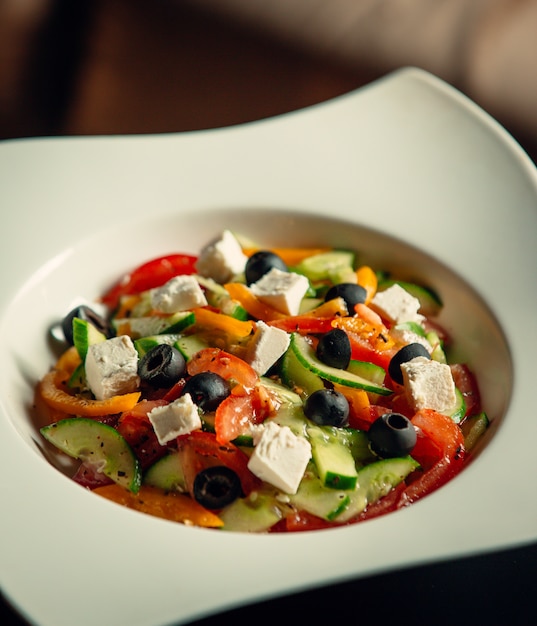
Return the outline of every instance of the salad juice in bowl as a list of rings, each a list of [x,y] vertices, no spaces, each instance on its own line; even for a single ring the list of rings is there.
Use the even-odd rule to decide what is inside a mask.
[[[466,101],[426,75],[411,71],[329,104],[255,125],[175,136],[8,143],[1,154],[5,201],[20,208],[13,232],[6,232],[3,259],[8,267],[0,334],[4,348],[1,377],[3,496],[7,507],[4,587],[15,604],[44,623],[66,624],[90,614],[95,601],[80,589],[91,580],[109,623],[136,618],[142,624],[181,622],[245,602],[406,565],[532,540],[534,503],[515,476],[531,474],[531,424],[525,411],[532,386],[529,359],[536,341],[529,315],[536,298],[530,288],[537,196],[534,170],[500,129]],[[276,253],[285,266],[264,292],[261,274],[247,281],[246,262],[261,250]],[[220,263],[199,263],[213,243],[230,238],[241,263],[227,277],[214,274]],[[224,390],[218,404],[202,408],[202,394],[188,382],[208,371]],[[161,276],[117,297],[116,286],[148,263]],[[157,572],[150,600],[142,601],[135,563]],[[349,305],[341,295],[326,297],[332,286],[362,283],[362,299]],[[452,401],[433,409],[418,398],[429,381]],[[183,360],[173,377],[153,385],[151,379],[177,351]],[[389,363],[408,342],[418,351],[394,370]],[[61,607],[54,599],[46,573],[52,570],[64,589]],[[384,435],[403,430],[412,439],[386,450]],[[204,298],[180,304],[174,273],[184,277],[188,298]],[[403,300],[411,304],[410,319],[390,318],[390,302],[400,313]],[[130,366],[102,366],[124,347]],[[17,185],[14,173],[24,166],[33,185]],[[394,419],[378,436],[368,432],[388,414]],[[68,325],[77,338],[67,342],[60,323],[74,310]],[[80,306],[88,306],[113,327],[108,329]],[[275,294],[274,285],[290,278],[293,286]],[[252,576],[252,557],[263,566],[263,576]],[[194,580],[212,588],[210,600]],[[432,363],[439,376],[423,374]],[[282,449],[291,453],[280,463]]]

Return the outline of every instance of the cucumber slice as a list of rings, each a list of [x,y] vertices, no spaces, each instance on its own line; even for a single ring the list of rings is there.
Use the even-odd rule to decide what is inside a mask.
[[[175,491],[184,492],[186,487],[184,474],[179,452],[171,452],[154,463],[146,472],[143,478],[143,483],[150,486],[157,487],[166,491]]]
[[[141,359],[145,354],[158,345],[163,344],[174,346],[180,337],[180,335],[176,333],[165,333],[158,335],[154,335],[137,339],[134,340],[134,345]]]
[[[287,387],[277,382],[270,378],[261,375],[260,381],[267,390],[277,396],[281,403],[291,404],[302,407],[302,400],[299,394],[296,393]]]
[[[133,318],[117,318],[113,320],[113,324],[118,334],[129,334],[133,339],[167,333],[178,333],[194,323],[195,321],[195,314],[191,311],[182,311],[170,315],[152,316]]]
[[[312,426],[307,428],[307,435],[312,447],[312,457],[322,485],[329,488],[341,490],[355,489],[358,474],[356,468],[355,462],[350,449],[345,440],[338,436],[338,428]]]
[[[204,290],[208,304],[217,308],[223,313],[239,320],[246,321],[249,317],[247,312],[239,303],[232,299],[226,289],[220,284],[208,277],[204,277],[199,275],[195,275],[196,280]]]
[[[368,464],[359,470],[356,489],[349,494],[349,504],[337,518],[337,522],[346,522],[361,513],[368,505],[373,503],[385,496],[411,473],[421,466],[411,457],[385,459]]]
[[[310,395],[315,391],[324,388],[324,382],[320,377],[309,369],[303,366],[297,357],[293,349],[289,347],[283,356],[281,364],[281,375],[283,383],[291,389],[295,390],[298,395],[304,399]]]
[[[187,361],[191,359],[193,355],[203,349],[211,346],[210,342],[201,334],[194,334],[192,335],[188,335],[180,336],[175,343],[175,347],[181,352]]]
[[[347,368],[348,371],[369,381],[377,385],[383,385],[386,375],[385,369],[378,365],[368,362],[360,361],[351,359]]]
[[[289,269],[304,275],[311,281],[330,280],[335,283],[342,282],[339,278],[350,271],[353,271],[355,255],[353,251],[336,250],[311,256],[306,258],[297,265]]]
[[[309,472],[303,477],[296,494],[289,496],[290,503],[298,509],[305,511],[320,518],[331,521],[338,517],[348,507],[350,500],[349,491],[325,487],[320,478],[313,473]]]
[[[135,493],[139,490],[141,482],[141,470],[139,462],[130,446],[120,433],[110,426],[89,418],[68,418],[43,427],[40,431],[44,438],[65,453],[74,458],[90,463],[116,483]]]
[[[297,333],[292,333],[291,338],[290,348],[302,366],[314,374],[323,379],[346,386],[363,389],[369,392],[385,396],[389,395],[393,392],[381,384],[377,384],[347,370],[343,370],[328,366],[320,361],[315,354],[314,350],[304,337]]]
[[[457,388],[455,388],[455,393],[457,400],[454,408],[448,411],[444,412],[444,414],[450,417],[455,423],[459,424],[466,412],[466,403],[463,395],[461,391]]]
[[[409,293],[420,301],[420,313],[426,316],[437,316],[443,305],[442,301],[438,294],[431,288],[405,281],[390,279],[381,279],[378,284],[377,291],[383,291],[395,284],[399,285]]]
[[[226,531],[245,532],[263,532],[268,530],[283,518],[282,508],[282,504],[273,492],[266,492],[262,491],[254,492],[247,498],[239,498],[222,510],[218,515],[224,524],[220,529]]]
[[[106,340],[106,336],[90,323],[86,320],[75,317],[72,322],[73,328],[73,342],[83,363],[84,363],[88,350],[89,346]]]
[[[482,412],[466,419],[463,423],[461,427],[464,437],[464,447],[467,452],[474,448],[479,439],[489,427],[490,421],[486,413]]]

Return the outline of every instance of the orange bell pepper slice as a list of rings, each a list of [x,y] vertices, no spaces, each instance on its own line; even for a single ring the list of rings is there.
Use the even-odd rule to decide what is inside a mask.
[[[132,409],[139,400],[141,393],[137,392],[114,396],[104,400],[97,400],[89,399],[79,395],[72,395],[63,389],[70,376],[69,372],[65,370],[53,369],[45,375],[39,384],[37,392],[40,398],[51,408],[69,415],[75,415],[87,417],[96,417],[124,412]]]
[[[221,331],[233,337],[242,338],[246,337],[252,333],[254,329],[254,323],[251,321],[243,321],[221,313],[213,311],[207,308],[197,308],[193,310],[195,317],[195,325]]]
[[[292,266],[297,265],[306,258],[315,255],[327,252],[331,249],[322,247],[317,248],[280,248],[267,248],[272,252],[278,255],[284,262],[288,266]],[[262,249],[260,248],[244,248],[243,253],[249,257]]]
[[[368,304],[374,296],[377,290],[378,285],[378,281],[377,276],[373,269],[368,266],[362,266],[356,270],[357,279],[357,283],[365,289],[367,294],[365,303]]]
[[[171,492],[166,492],[153,486],[142,485],[136,495],[116,483],[95,488],[94,493],[123,506],[160,518],[180,523],[202,527],[218,528],[223,526],[223,522],[217,515],[206,509],[187,495]]]
[[[244,309],[253,317],[259,320],[268,321],[285,318],[286,315],[267,305],[260,301],[249,289],[245,284],[239,283],[227,283],[224,286],[231,298],[239,302]]]

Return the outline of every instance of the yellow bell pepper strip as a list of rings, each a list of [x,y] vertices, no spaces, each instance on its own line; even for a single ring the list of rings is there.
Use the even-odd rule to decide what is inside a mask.
[[[269,250],[279,256],[288,267],[293,266],[298,264],[306,258],[315,255],[331,251],[331,248],[323,248],[266,248],[263,250]],[[243,253],[249,257],[262,249],[260,248],[244,248]]]
[[[237,301],[252,317],[266,322],[277,319],[281,319],[288,316],[265,304],[254,295],[245,284],[239,283],[226,283],[224,287],[232,299]]]
[[[218,528],[223,526],[223,521],[215,514],[204,507],[187,495],[173,492],[166,492],[158,488],[143,484],[136,495],[116,483],[95,488],[93,492],[116,503],[141,512],[167,520],[200,527]]]
[[[378,280],[376,274],[371,267],[367,266],[360,266],[356,271],[357,279],[357,283],[365,289],[367,294],[365,304],[369,304],[369,303],[374,296],[377,290],[378,284]]]
[[[135,406],[140,397],[141,393],[137,392],[114,396],[104,400],[97,400],[89,399],[79,395],[71,395],[66,390],[66,384],[69,379],[70,375],[66,370],[53,369],[45,375],[39,384],[37,392],[40,397],[50,408],[67,414],[88,417],[96,417],[119,413],[130,410]]]
[[[208,308],[195,308],[193,310],[195,317],[195,326],[200,326],[204,328],[221,331],[232,337],[241,338],[249,336],[254,330],[254,321],[243,321],[221,313],[213,311]]]
[[[370,422],[370,402],[368,394],[364,389],[353,388],[340,384],[334,383],[334,389],[344,395],[348,401],[350,410],[349,415],[349,426],[353,428],[363,428],[364,423]]]

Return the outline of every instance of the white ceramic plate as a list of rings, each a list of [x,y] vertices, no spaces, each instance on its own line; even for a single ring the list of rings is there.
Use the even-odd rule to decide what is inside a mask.
[[[185,622],[241,604],[410,565],[522,545],[537,538],[537,500],[532,480],[537,475],[534,356],[537,352],[535,271],[537,267],[537,174],[527,156],[497,124],[464,97],[430,75],[412,69],[396,73],[364,89],[307,110],[239,127],[176,135],[16,141],[0,144],[0,199],[3,217],[1,255],[0,389],[1,583],[6,595],[30,622],[44,626],[90,626],[98,616],[99,623],[151,626]],[[46,459],[31,419],[32,387],[52,362],[45,329],[81,297],[92,299],[118,275],[150,257],[173,251],[193,252],[226,226],[267,243],[352,245],[375,263],[396,267],[435,284],[447,304],[441,320],[460,338],[461,355],[479,374],[485,408],[494,420],[483,449],[463,473],[439,491],[403,511],[359,525],[315,533],[255,536],[184,527],[127,510],[80,489]]]

